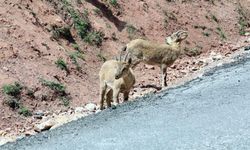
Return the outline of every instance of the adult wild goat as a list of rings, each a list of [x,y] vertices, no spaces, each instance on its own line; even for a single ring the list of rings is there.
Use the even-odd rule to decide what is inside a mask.
[[[143,62],[150,65],[157,65],[161,67],[161,71],[162,75],[161,84],[162,87],[167,86],[166,75],[167,67],[171,66],[180,55],[182,52],[180,45],[183,40],[187,38],[188,34],[186,31],[181,30],[174,33],[170,36],[166,37],[165,44],[159,44],[155,42],[139,39],[133,40],[126,45],[123,49],[123,51],[127,51],[126,57],[127,55],[131,57],[133,60],[132,64],[132,68],[134,67],[141,62]]]

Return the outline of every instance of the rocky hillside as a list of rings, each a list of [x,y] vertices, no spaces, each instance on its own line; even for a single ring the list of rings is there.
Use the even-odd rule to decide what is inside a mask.
[[[189,37],[182,45],[183,49],[190,52],[171,67],[168,72],[168,77],[170,83],[197,70],[206,64],[203,58],[216,54],[225,57],[242,46],[249,44],[248,38],[250,30],[250,2],[246,0],[162,0],[155,1],[149,0],[64,0],[42,0],[38,1],[32,0],[1,0],[0,5],[0,84],[1,89],[0,98],[1,117],[0,130],[13,134],[24,132],[31,129],[36,119],[31,116],[34,112],[40,111],[52,113],[58,113],[90,102],[97,103],[99,90],[98,72],[101,65],[105,60],[110,59],[119,54],[119,50],[129,41],[136,38],[142,38],[163,43],[166,36],[180,29],[189,31]],[[137,75],[137,83],[131,95],[139,95],[145,91],[148,84],[159,86],[159,68],[141,65],[134,71]]]

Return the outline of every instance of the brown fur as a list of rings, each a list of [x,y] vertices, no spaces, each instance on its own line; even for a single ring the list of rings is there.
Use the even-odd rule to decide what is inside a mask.
[[[161,67],[162,75],[162,87],[167,86],[166,79],[166,69],[175,62],[175,60],[179,57],[182,52],[180,45],[181,41],[183,41],[188,36],[186,31],[179,31],[175,33],[174,33],[170,36],[166,38],[166,44],[159,44],[154,42],[148,41],[141,39],[137,39],[132,41],[128,43],[124,49],[125,50],[127,51],[127,55],[129,55],[129,57],[133,59],[133,66],[131,67],[134,67],[141,62],[152,65],[157,65]]]
[[[132,88],[135,83],[135,77],[131,68],[130,67],[131,63],[131,59],[129,59],[128,62],[121,61],[115,60],[111,60],[107,61],[103,64],[99,73],[100,83],[100,108],[102,111],[105,98],[106,97],[107,106],[111,108],[111,104],[112,98],[116,104],[120,103],[119,102],[119,93],[123,93],[124,97],[124,101],[127,101],[129,97],[129,93],[131,88]]]

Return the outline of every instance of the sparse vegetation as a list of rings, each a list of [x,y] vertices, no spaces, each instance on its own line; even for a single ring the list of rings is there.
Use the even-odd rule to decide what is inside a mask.
[[[239,18],[238,22],[239,26],[239,34],[241,35],[245,35],[246,31],[246,28],[250,27],[250,24],[247,23],[247,17],[246,17],[244,12],[243,11],[241,6],[238,7]]]
[[[54,96],[58,99],[62,101],[64,106],[68,106],[70,103],[70,101],[69,101],[71,98],[67,92],[66,94],[66,88],[63,84],[58,82],[50,81],[44,79],[40,79],[40,81],[42,84],[42,85],[46,86],[52,90],[53,90],[55,95]],[[46,100],[46,97],[45,98]]]
[[[105,62],[107,60],[106,57],[105,57],[100,53],[98,55],[97,53],[97,57],[102,61]]]
[[[196,29],[200,29],[204,30],[208,28],[205,26],[197,25],[192,26]]]
[[[3,101],[3,104],[5,104],[14,110],[15,109],[16,109],[20,107],[20,103],[18,99],[13,97],[8,97],[7,99]]]
[[[85,60],[84,57],[83,53],[79,51],[75,51],[77,52],[70,53],[69,56],[71,60],[76,67],[76,68],[79,72],[81,70],[81,66],[79,64],[77,59],[79,58],[83,60]]]
[[[67,97],[61,97],[58,99],[60,99],[65,107],[69,106],[70,102],[69,98]]]
[[[102,14],[100,9],[96,8],[94,9],[93,10],[95,15],[100,16],[102,15],[100,14]]]
[[[109,29],[113,28],[112,27],[110,24],[106,23],[106,27]]]
[[[94,31],[87,34],[87,35],[84,39],[84,41],[92,45],[95,45],[100,46],[103,40],[104,34],[102,32],[98,31]]]
[[[76,0],[77,4],[82,4],[82,1],[80,0]]]
[[[34,94],[35,92],[35,91],[31,89],[27,89],[27,91],[26,95],[30,97],[31,98],[35,98]]]
[[[78,44],[77,43],[73,43],[75,44],[72,44],[72,46],[75,50],[80,51],[80,48]]]
[[[66,92],[65,91],[66,87],[62,84],[57,82],[45,80],[44,79],[40,79],[40,81],[42,84],[43,85],[48,87],[52,90],[58,93],[60,93],[64,95]]]
[[[10,96],[17,97],[21,94],[21,91],[23,87],[19,84],[21,83],[15,82],[14,84],[10,84],[6,85],[3,86],[2,89],[4,93]]]
[[[73,20],[74,24],[74,27],[77,31],[79,36],[83,39],[86,37],[91,28],[90,21],[89,23],[88,17],[86,13],[83,13],[82,17],[77,11],[74,10],[74,9],[71,5],[67,0],[63,0],[64,7],[65,7],[68,12],[71,16]]]
[[[219,22],[218,18],[214,15],[212,13],[211,17],[213,21],[214,20],[216,23],[220,23]]]
[[[206,32],[202,32],[203,35],[207,37],[211,36],[210,35],[210,33]]]
[[[227,39],[225,34],[221,28],[222,27],[217,27],[216,29],[218,34],[219,34],[221,39],[223,40]]]
[[[59,58],[55,63],[59,69],[60,68],[62,70],[64,70],[69,73],[69,72],[66,62],[61,58]]]
[[[32,115],[31,111],[27,108],[23,106],[22,105],[18,112],[19,114],[24,116],[27,117],[32,116]]]
[[[68,40],[70,42],[74,42],[73,36],[72,35],[70,31],[70,27],[52,27],[52,38],[56,40],[60,39],[61,38]]]
[[[137,28],[132,25],[127,25],[126,28],[127,34],[128,32],[128,37],[130,40],[134,38],[136,33],[138,32]]]
[[[117,0],[109,0],[109,3],[113,6],[118,6],[118,4]]]
[[[64,6],[73,19],[74,27],[77,31],[77,32],[81,39],[82,39],[86,42],[92,45],[95,45],[100,46],[102,43],[104,35],[102,32],[98,31],[93,31],[92,27],[91,26],[90,22],[88,18],[89,12],[86,10],[84,10],[82,14],[81,14],[73,8],[71,4],[67,0],[63,0],[63,2]],[[100,13],[100,10],[96,9],[95,8],[95,13]],[[116,2],[111,2],[113,3],[117,2],[115,1]]]

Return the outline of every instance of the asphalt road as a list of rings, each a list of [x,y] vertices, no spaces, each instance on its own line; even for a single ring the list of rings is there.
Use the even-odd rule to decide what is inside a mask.
[[[57,129],[20,140],[15,143],[6,144],[0,148],[2,150],[77,150],[250,150],[250,63],[249,59],[242,59],[238,62],[212,70],[202,77],[194,80],[182,86],[168,90],[156,95],[149,95],[142,98],[135,102],[129,102],[113,110],[106,110],[98,114],[90,116],[68,124]]]

